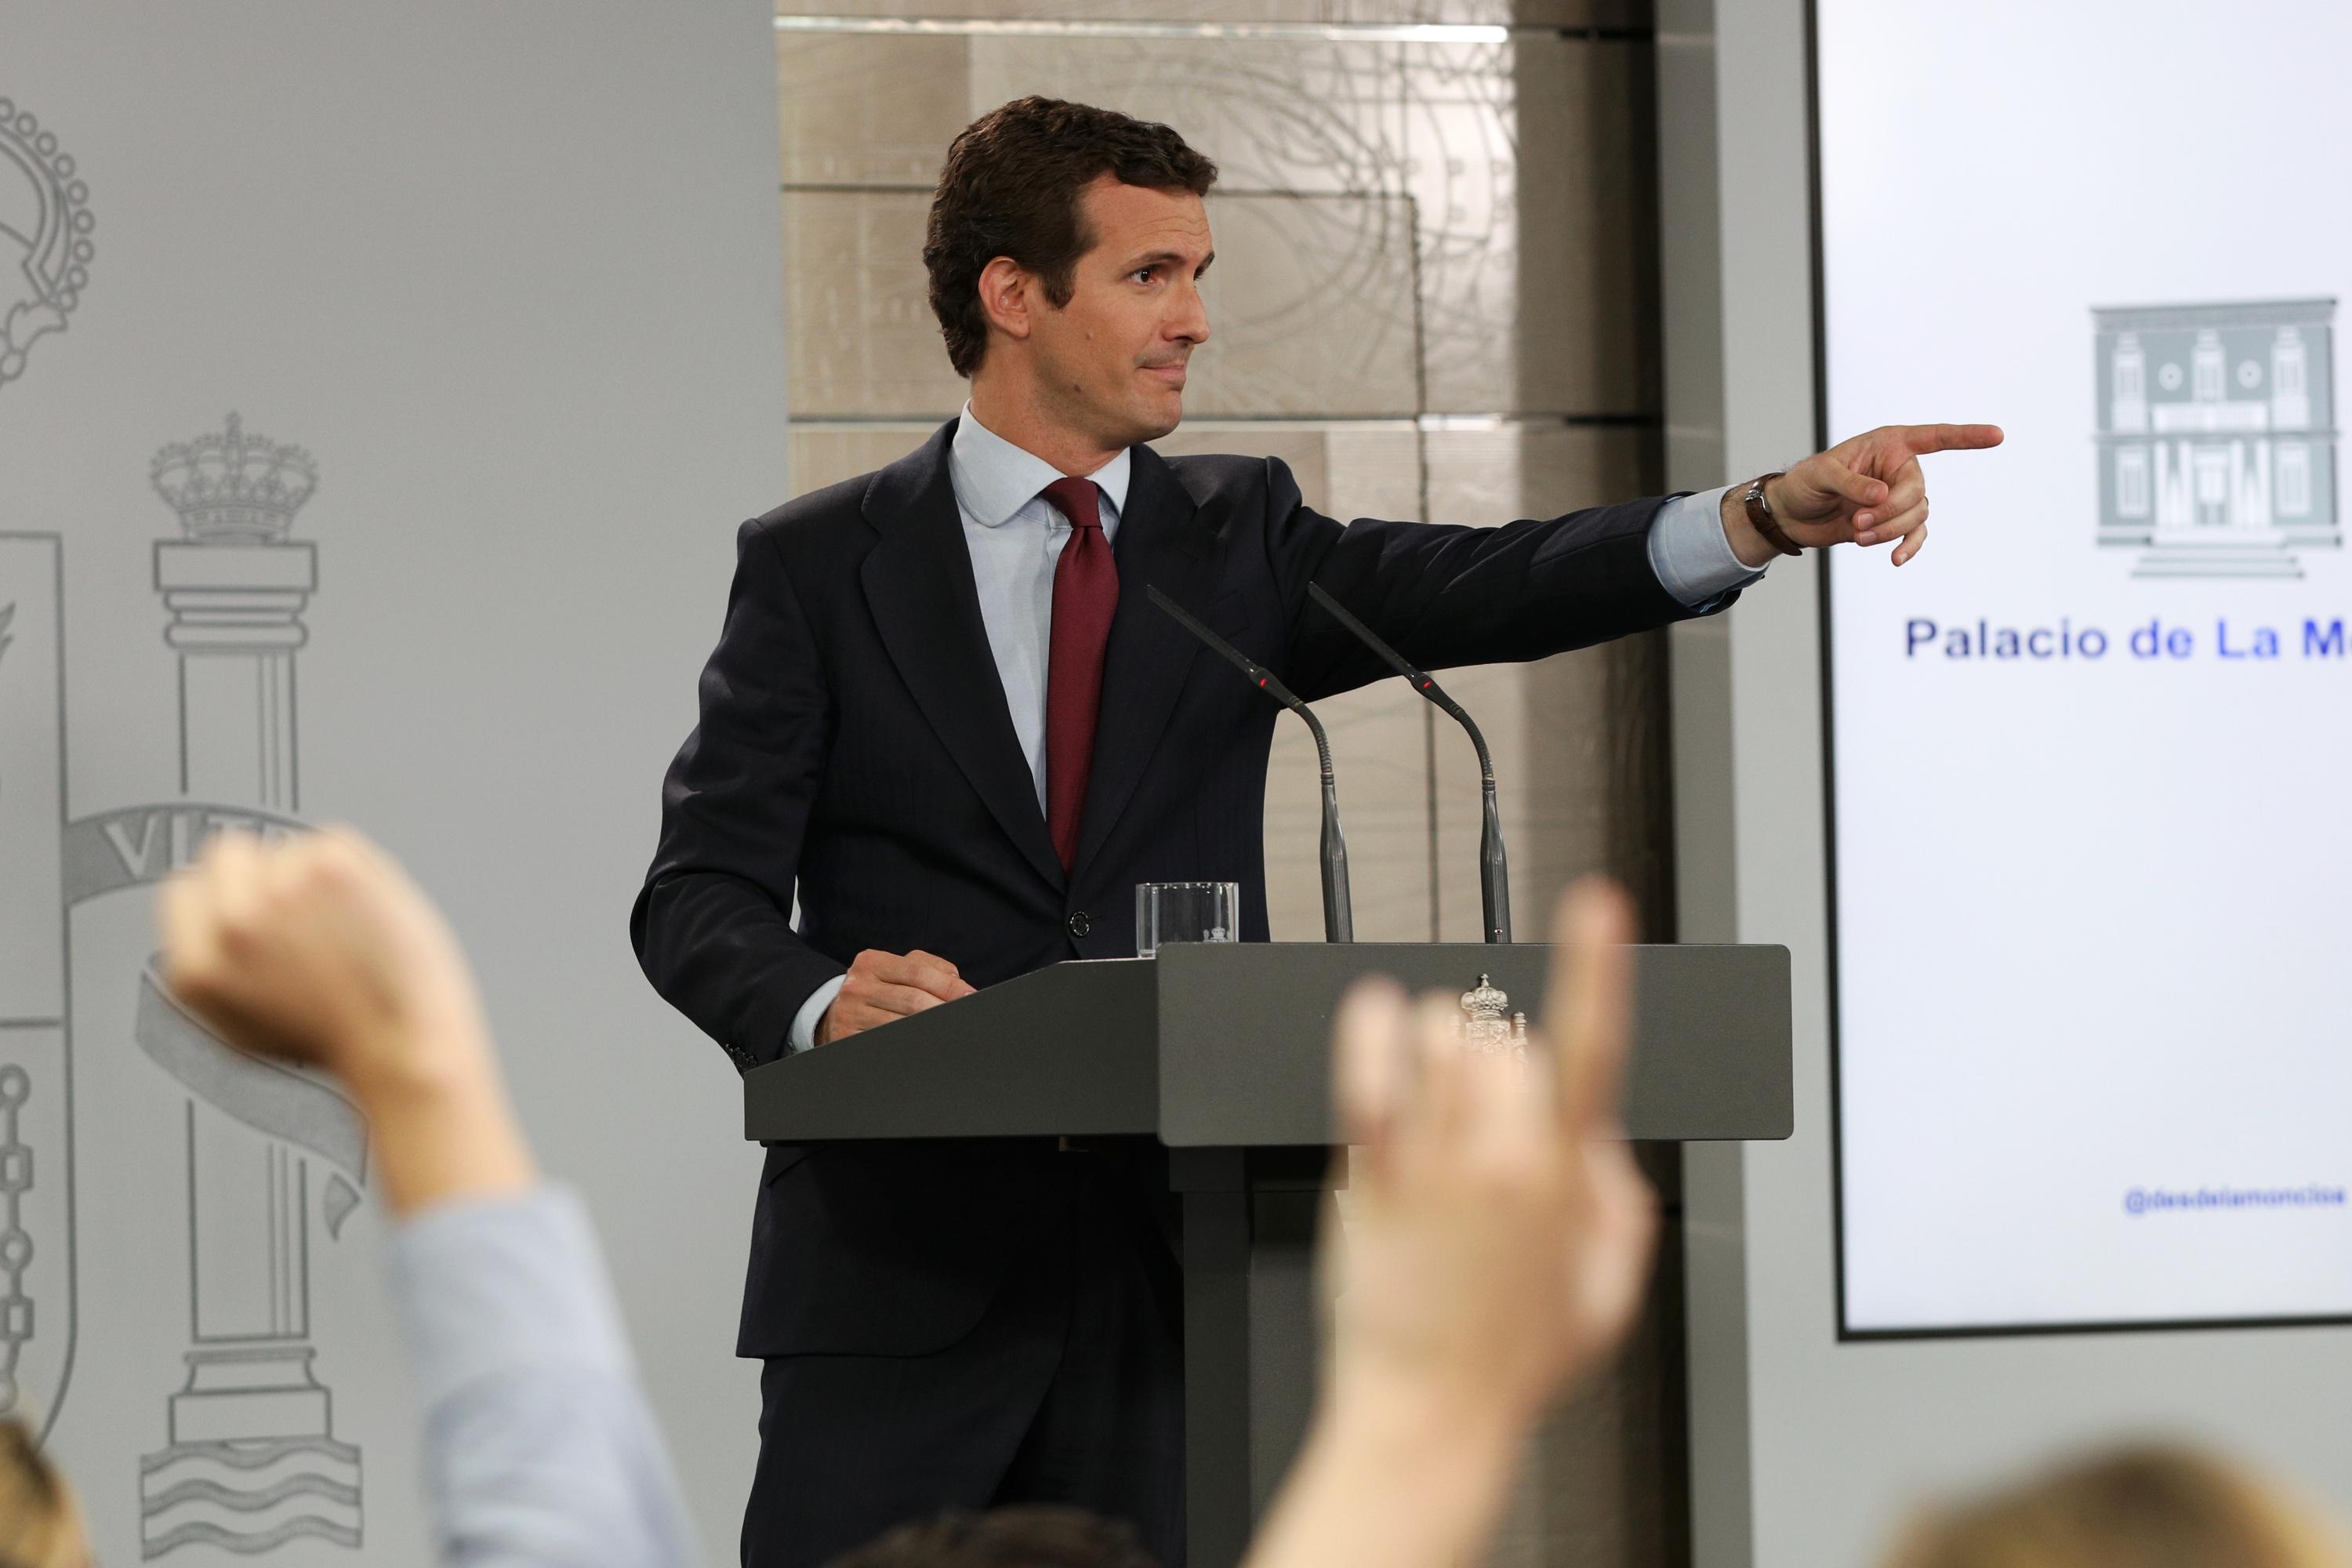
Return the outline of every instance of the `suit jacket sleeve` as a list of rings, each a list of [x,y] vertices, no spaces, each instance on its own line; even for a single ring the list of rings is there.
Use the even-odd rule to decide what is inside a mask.
[[[1661,585],[1648,553],[1648,532],[1665,500],[1654,498],[1484,528],[1364,519],[1345,526],[1306,507],[1286,465],[1267,459],[1267,548],[1289,617],[1285,678],[1302,697],[1313,700],[1393,674],[1385,664],[1305,596],[1307,583],[1317,583],[1419,668],[1431,668],[1530,660],[1663,626],[1695,615]],[[1708,606],[1710,612],[1730,604],[1735,593]]]
[[[798,858],[835,729],[835,701],[808,620],[774,538],[755,521],[739,530],[737,566],[721,637],[699,679],[699,721],[667,773],[659,846],[630,920],[632,940],[641,965],[655,988],[747,1068],[782,1055],[793,1016],[806,997],[843,967],[804,942],[790,924]]]

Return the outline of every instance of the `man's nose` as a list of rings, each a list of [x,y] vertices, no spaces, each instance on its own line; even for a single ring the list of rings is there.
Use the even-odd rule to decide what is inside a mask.
[[[1171,319],[1165,324],[1164,331],[1169,338],[1186,340],[1196,345],[1210,337],[1210,325],[1203,299],[1196,286],[1183,289]]]

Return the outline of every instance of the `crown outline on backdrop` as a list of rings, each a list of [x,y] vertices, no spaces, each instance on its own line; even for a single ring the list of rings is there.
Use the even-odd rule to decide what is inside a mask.
[[[304,448],[244,431],[240,416],[233,411],[226,416],[225,430],[164,447],[153,458],[151,480],[157,493],[178,512],[188,539],[204,543],[243,544],[276,543],[287,537],[295,514],[313,494],[319,481],[315,461]]]

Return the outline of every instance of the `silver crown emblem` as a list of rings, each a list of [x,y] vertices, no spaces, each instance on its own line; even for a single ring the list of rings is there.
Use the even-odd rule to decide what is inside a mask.
[[[60,151],[55,132],[41,130],[36,115],[0,97],[0,384],[22,374],[28,349],[38,337],[63,330],[87,280],[93,252],[88,184],[77,178],[75,160]]]
[[[152,478],[155,491],[178,512],[188,539],[204,543],[272,543],[286,537],[295,514],[314,492],[318,480],[315,462],[304,448],[246,433],[237,414],[226,416],[225,431],[165,447],[153,458]]]
[[[1493,985],[1490,975],[1481,973],[1476,986],[1460,994],[1459,1005],[1465,1016],[1463,1027],[1465,1039],[1470,1049],[1480,1054],[1524,1054],[1528,1039],[1525,1013],[1510,1014],[1508,994]]]

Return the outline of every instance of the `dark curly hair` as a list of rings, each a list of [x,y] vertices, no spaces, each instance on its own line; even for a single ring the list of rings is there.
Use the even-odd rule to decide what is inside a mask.
[[[1130,185],[1204,195],[1217,177],[1216,165],[1168,127],[1106,110],[1038,96],[1006,102],[967,127],[950,145],[929,212],[924,251],[929,298],[955,371],[968,378],[979,365],[987,343],[987,320],[977,292],[981,273],[993,258],[1005,256],[1043,279],[1047,300],[1058,309],[1072,298],[1075,265],[1093,243],[1079,211],[1081,192],[1105,173]]]
[[[927,1521],[898,1526],[870,1543],[835,1559],[828,1568],[1160,1568],[1130,1527],[1067,1505],[1008,1506],[980,1513],[953,1510]]]

